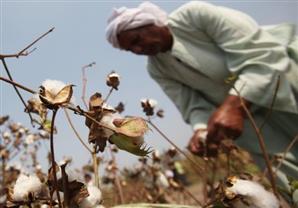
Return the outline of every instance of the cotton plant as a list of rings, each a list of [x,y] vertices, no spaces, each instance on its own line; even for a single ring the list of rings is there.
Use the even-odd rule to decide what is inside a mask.
[[[248,180],[244,180],[234,176],[228,178],[226,182],[226,186],[224,190],[224,194],[229,204],[231,204],[236,208],[279,208],[280,206],[279,202],[275,195],[272,193],[266,190],[263,186],[256,182]]]
[[[107,140],[108,141],[113,144],[115,144],[118,148],[139,156],[144,156],[150,153],[150,148],[146,147],[144,140],[144,134],[148,131],[148,127],[145,120],[139,117],[124,117],[114,108],[107,104],[107,99],[110,94],[104,99],[100,93],[95,93],[90,97],[89,104],[89,115],[96,119],[99,123],[96,123],[89,118],[86,118],[86,125],[90,128],[89,137],[89,142],[94,144],[100,152],[105,150]],[[107,85],[111,88],[110,93],[114,89],[118,89],[120,83],[119,76],[116,72],[112,72],[107,76],[106,81]]]

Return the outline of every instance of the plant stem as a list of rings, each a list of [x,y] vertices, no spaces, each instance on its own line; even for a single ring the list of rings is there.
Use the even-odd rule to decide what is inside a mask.
[[[278,76],[277,83],[275,88],[273,97],[269,110],[265,116],[264,120],[263,121],[259,128],[261,131],[262,129],[266,123],[267,120],[270,116],[272,112],[273,108],[277,95],[278,90],[280,85],[280,76]]]
[[[98,167],[98,163],[96,153],[96,149],[94,146],[94,150],[91,152],[93,164],[94,173],[95,183],[96,187],[100,188],[99,176]]]
[[[47,35],[54,30],[54,27],[52,28],[48,31],[42,35],[40,36],[35,40],[28,45],[23,49],[17,53],[15,54],[0,54],[0,57],[1,59],[6,58],[18,58],[20,56],[26,56],[30,53],[26,53],[27,48],[28,49],[41,39]]]
[[[194,165],[190,167],[193,167],[196,172],[200,175],[204,173],[205,170],[202,168],[200,168],[199,169],[200,165],[190,157],[174,143],[158,128],[155,124],[154,125],[150,119],[147,120],[147,121],[160,135],[174,147],[176,148],[178,152],[179,152],[183,155],[186,156],[184,157]]]
[[[52,167],[54,179],[54,188],[56,191],[59,207],[60,208],[62,208],[62,206],[59,192],[58,187],[57,177],[56,172],[56,165],[54,151],[54,143],[53,139],[54,129],[55,118],[58,110],[56,109],[55,109],[51,112],[53,112],[51,124],[51,128],[50,143],[51,155]]]
[[[115,88],[110,88],[109,92],[105,99],[104,98],[104,102],[107,102],[108,99],[112,93],[114,89]]]
[[[22,89],[32,94],[36,94],[37,92],[20,84],[13,81],[0,76],[0,80],[1,80],[10,84],[17,87]]]
[[[84,147],[85,147],[87,151],[91,154],[93,154],[93,152],[85,143],[81,137],[78,132],[75,128],[67,111],[67,109],[63,108],[64,111],[68,122],[70,125],[76,136]]]
[[[286,157],[287,154],[294,145],[298,140],[298,133],[295,137],[290,143],[287,147],[283,154],[282,158],[279,159],[279,163],[277,164],[274,173],[275,171],[275,175],[276,173],[282,164],[282,163]]]
[[[261,131],[258,127],[253,117],[250,112],[247,108],[242,98],[239,96],[241,103],[242,106],[249,119],[249,120],[255,131],[258,139],[259,145],[262,151],[263,156],[265,160],[266,165],[268,170],[270,182],[274,193],[277,198],[279,199],[279,195],[277,191],[275,179],[270,160],[268,154],[266,150],[264,139],[261,133]]]

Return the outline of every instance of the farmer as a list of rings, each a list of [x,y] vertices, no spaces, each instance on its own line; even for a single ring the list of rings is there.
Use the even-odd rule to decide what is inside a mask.
[[[132,52],[136,54],[148,56],[148,71],[151,76],[175,104],[186,122],[192,125],[194,132],[188,147],[193,154],[201,154],[203,142],[211,147],[226,138],[236,139],[237,144],[249,151],[260,166],[265,167],[255,131],[252,127],[242,105],[241,100],[253,115],[254,119],[259,126],[266,120],[262,128],[267,150],[270,156],[275,156],[283,153],[298,132],[298,38],[295,34],[295,28],[289,24],[261,27],[252,18],[241,12],[199,1],[195,1],[183,5],[168,16],[165,12],[155,5],[149,2],[142,3],[139,7],[130,9],[125,7],[114,10],[112,15],[109,19],[106,33],[108,41],[116,48]],[[281,168],[288,175],[298,178],[298,145],[294,145],[290,150]],[[282,171],[277,171],[278,175],[282,178]],[[266,116],[270,110],[270,116]]]

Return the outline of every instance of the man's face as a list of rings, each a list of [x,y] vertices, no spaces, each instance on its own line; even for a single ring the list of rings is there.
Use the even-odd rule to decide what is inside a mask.
[[[164,35],[163,36],[163,31],[160,27],[153,25],[147,25],[145,26],[125,31],[120,32],[118,36],[118,41],[121,48],[125,50],[130,51],[136,54],[141,55],[148,55],[150,56],[155,55],[160,52],[162,52],[163,43],[164,43],[163,39]]]

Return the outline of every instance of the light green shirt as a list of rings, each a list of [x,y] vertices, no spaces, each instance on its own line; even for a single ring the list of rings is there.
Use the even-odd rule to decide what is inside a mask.
[[[278,79],[280,75],[280,83],[273,109],[286,112],[298,114],[297,102],[298,98],[298,39],[295,35],[295,29],[293,25],[285,24],[274,26],[261,27],[251,18],[245,14],[231,9],[217,6],[205,2],[195,1],[184,5],[169,15],[168,24],[174,39],[172,50],[148,58],[148,71],[151,76],[161,87],[179,109],[186,122],[191,123],[194,128],[205,127],[210,115],[216,106],[220,105],[228,94],[237,95],[231,84],[240,92],[241,96],[259,106],[267,107],[271,105]],[[226,84],[225,80],[230,80],[230,84]]]

